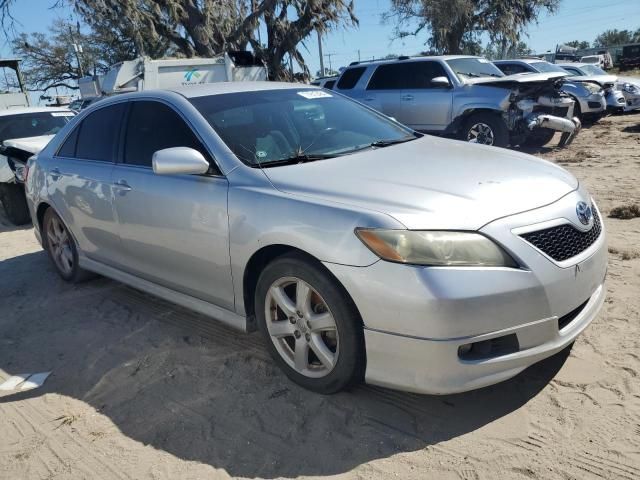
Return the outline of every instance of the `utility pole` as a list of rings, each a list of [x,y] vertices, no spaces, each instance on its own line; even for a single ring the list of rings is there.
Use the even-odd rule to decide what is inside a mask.
[[[335,53],[328,53],[323,55],[328,57],[329,65],[329,71],[332,72],[333,72],[331,58],[331,56],[335,55]]]
[[[358,56],[358,62],[362,61],[361,60],[360,49],[357,50]]]
[[[324,76],[325,74],[324,63],[322,47],[322,41],[321,34],[319,30],[317,30],[318,44],[319,52],[320,68],[320,72],[321,72],[320,76]]]
[[[76,42],[74,37],[73,30],[71,26],[69,26],[69,31],[73,49],[75,53],[76,58],[78,65],[78,70],[80,78],[84,76],[83,66],[82,65],[81,56],[80,56],[83,52],[82,45]]]

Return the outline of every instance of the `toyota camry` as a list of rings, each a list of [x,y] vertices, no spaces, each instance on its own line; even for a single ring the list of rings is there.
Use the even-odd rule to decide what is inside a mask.
[[[79,114],[28,165],[26,189],[35,232],[62,278],[74,283],[95,272],[189,308],[245,332],[259,330],[276,363],[294,382],[320,393],[334,393],[358,381],[415,392],[440,394],[465,391],[502,381],[570,345],[597,315],[604,301],[607,252],[604,227],[595,201],[573,175],[552,163],[512,151],[422,135],[369,108],[336,93],[304,85],[238,82],[126,94],[98,102]]]

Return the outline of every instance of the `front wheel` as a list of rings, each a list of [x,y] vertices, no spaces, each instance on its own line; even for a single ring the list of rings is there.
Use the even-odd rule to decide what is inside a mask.
[[[464,123],[461,135],[461,139],[471,143],[475,143],[484,145],[502,147],[507,147],[509,143],[509,134],[507,126],[503,119],[496,114],[482,112],[480,113],[472,114]]]
[[[354,305],[346,293],[324,269],[303,257],[294,255],[281,257],[268,264],[259,277],[255,295],[255,307],[258,324],[273,358],[291,380],[308,389],[323,394],[335,393],[360,380],[364,371],[364,342],[361,322]]]

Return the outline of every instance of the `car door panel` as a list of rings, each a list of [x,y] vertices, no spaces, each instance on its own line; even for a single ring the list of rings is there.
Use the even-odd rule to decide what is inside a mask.
[[[401,93],[401,107],[403,123],[417,130],[432,131],[443,131],[451,122],[451,115],[453,96],[452,89],[445,87],[436,87],[431,84],[431,79],[442,76],[447,77],[445,70],[435,61],[418,61],[403,64],[404,69],[405,87]]]
[[[179,142],[177,131],[190,129],[178,115],[166,105],[156,102],[133,102],[128,123],[122,163],[115,166],[111,178],[119,234],[122,245],[119,261],[128,272],[145,279],[232,310],[234,301],[229,253],[227,205],[228,182],[225,177],[213,175],[157,175],[150,166],[152,150],[180,146],[194,147],[193,141]],[[137,146],[138,139],[146,143]]]

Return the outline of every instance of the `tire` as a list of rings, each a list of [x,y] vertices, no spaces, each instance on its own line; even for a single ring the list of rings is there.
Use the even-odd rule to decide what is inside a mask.
[[[273,359],[291,380],[305,388],[321,394],[331,394],[342,390],[363,379],[365,360],[365,353],[362,324],[358,312],[348,295],[335,279],[320,266],[300,255],[286,255],[276,259],[267,265],[259,277],[255,294],[255,305],[257,322]]]
[[[499,147],[507,147],[509,144],[509,132],[506,124],[502,118],[497,114],[482,112],[470,115],[464,123],[461,133],[461,139],[468,142]]]
[[[523,145],[534,147],[542,147],[550,142],[553,138],[556,132],[554,130],[545,128],[537,128],[527,135]]]
[[[29,223],[31,219],[29,212],[23,186],[11,183],[7,183],[0,185],[0,200],[1,200],[8,218],[14,225],[23,225]]]
[[[573,117],[578,117],[581,121],[583,120],[582,115],[582,113],[579,101],[574,97],[571,98],[574,100],[574,104]]]
[[[76,283],[84,281],[94,276],[92,273],[80,268],[78,258],[78,251],[77,246],[73,237],[62,220],[52,208],[48,208],[44,215],[42,235],[43,245],[55,267],[57,272],[64,280],[72,283]]]

